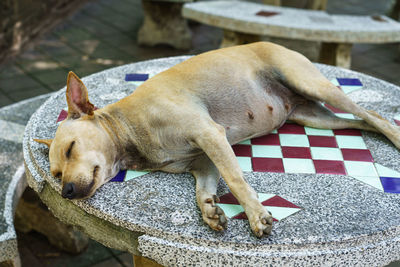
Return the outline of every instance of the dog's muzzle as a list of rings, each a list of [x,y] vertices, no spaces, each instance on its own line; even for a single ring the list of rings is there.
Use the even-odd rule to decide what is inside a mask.
[[[68,183],[64,185],[62,191],[62,197],[65,198],[72,199],[76,197],[76,187],[74,183]]]

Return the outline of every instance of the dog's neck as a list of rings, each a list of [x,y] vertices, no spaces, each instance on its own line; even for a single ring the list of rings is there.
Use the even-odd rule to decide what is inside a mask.
[[[139,140],[138,136],[140,135],[135,127],[135,123],[129,122],[120,110],[110,105],[105,108],[97,110],[95,113],[102,127],[108,135],[115,146],[117,151],[115,161],[119,165],[120,169],[137,169],[142,170],[151,168],[151,163],[143,154],[137,142]]]

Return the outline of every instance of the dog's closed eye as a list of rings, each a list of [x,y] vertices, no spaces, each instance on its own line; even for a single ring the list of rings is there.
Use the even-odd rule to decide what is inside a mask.
[[[95,177],[97,173],[100,168],[98,165],[96,165],[93,170],[93,177]]]
[[[61,172],[57,172],[54,176],[59,179],[63,178],[62,177],[62,173]]]
[[[72,149],[75,143],[75,141],[72,141],[66,153],[66,156],[69,160],[71,153]]]

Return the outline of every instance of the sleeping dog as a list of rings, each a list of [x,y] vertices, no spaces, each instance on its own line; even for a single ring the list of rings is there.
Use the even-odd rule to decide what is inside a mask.
[[[50,171],[54,176],[62,179],[62,196],[71,199],[89,198],[98,188],[115,176],[120,169],[157,170],[174,173],[191,172],[196,180],[196,198],[204,220],[212,229],[220,231],[226,228],[227,222],[225,214],[215,203],[219,201],[216,195],[217,183],[221,175],[244,209],[254,234],[259,237],[270,234],[272,227],[272,216],[259,201],[256,192],[246,182],[231,145],[253,137],[264,135],[279,127],[288,119],[301,125],[326,129],[352,128],[380,132],[393,142],[396,147],[400,149],[400,129],[387,121],[374,112],[366,110],[354,103],[339,89],[329,81],[303,55],[271,43],[260,42],[251,44],[216,50],[193,57],[147,80],[130,95],[97,111],[89,101],[87,89],[80,79],[72,72],[68,74],[66,95],[68,106],[68,118],[58,126],[54,140],[35,140],[49,146]],[[354,114],[363,120],[340,119],[321,105],[320,101]]]

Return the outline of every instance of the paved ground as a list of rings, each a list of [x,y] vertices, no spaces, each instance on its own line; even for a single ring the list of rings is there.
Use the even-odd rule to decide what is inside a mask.
[[[88,4],[58,27],[39,41],[30,49],[10,63],[0,65],[0,107],[34,96],[58,90],[65,85],[66,75],[69,70],[73,70],[81,77],[111,67],[152,58],[188,54],[195,54],[212,49],[217,48],[221,38],[222,32],[217,29],[196,24],[190,25],[193,32],[193,47],[191,51],[180,51],[165,47],[147,48],[139,47],[136,43],[137,31],[143,18],[140,0],[96,0]],[[85,253],[75,256],[64,253],[50,246],[44,237],[37,233],[25,234],[19,233],[19,243],[23,266],[132,266],[132,260],[129,254],[107,248],[96,242],[92,241]],[[352,56],[352,69],[377,77],[395,84],[400,85],[400,57],[399,45],[354,45]],[[328,7],[328,11],[334,13],[373,14],[387,13],[393,1],[331,0]]]

